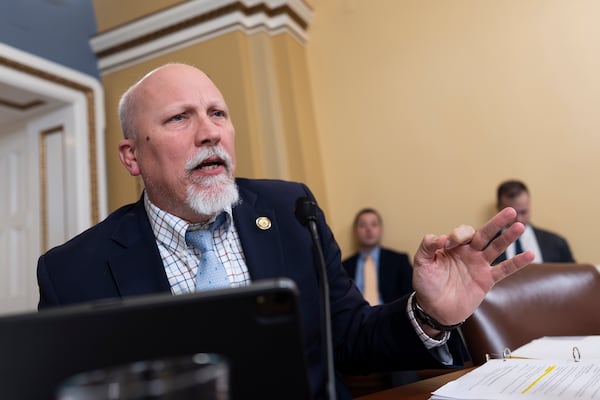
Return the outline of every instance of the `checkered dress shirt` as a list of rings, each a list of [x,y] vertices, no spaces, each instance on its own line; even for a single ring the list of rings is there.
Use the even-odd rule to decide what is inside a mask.
[[[150,202],[148,195],[144,194],[144,203],[169,282],[173,294],[192,293],[195,289],[195,280],[198,268],[200,257],[198,249],[187,245],[185,239],[185,234],[190,224],[182,219],[162,210]],[[224,211],[227,215],[226,221],[214,233],[215,250],[226,271],[232,287],[244,286],[250,284],[250,278],[238,234],[233,221],[231,206]],[[192,227],[201,229],[213,222],[214,218],[208,222]]]

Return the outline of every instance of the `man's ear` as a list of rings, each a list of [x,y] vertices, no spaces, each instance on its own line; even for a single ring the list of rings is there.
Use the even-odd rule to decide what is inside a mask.
[[[121,163],[122,163],[132,176],[136,176],[140,175],[140,169],[137,160],[135,149],[135,144],[133,140],[129,139],[122,139],[119,144],[119,155]]]

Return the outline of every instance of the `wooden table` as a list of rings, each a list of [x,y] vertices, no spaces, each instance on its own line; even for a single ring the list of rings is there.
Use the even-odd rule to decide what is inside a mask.
[[[474,369],[473,367],[471,368],[467,368],[441,375],[398,387],[364,396],[358,397],[357,400],[428,400],[430,397],[432,392],[450,381],[457,379],[468,372]]]

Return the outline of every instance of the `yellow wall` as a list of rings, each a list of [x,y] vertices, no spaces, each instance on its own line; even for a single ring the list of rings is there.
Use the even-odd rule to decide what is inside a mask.
[[[307,51],[315,112],[323,160],[329,221],[345,254],[351,250],[351,222],[355,211],[364,206],[374,206],[384,214],[386,233],[384,244],[408,251],[412,256],[422,235],[429,232],[443,233],[460,223],[479,225],[493,215],[496,184],[507,178],[522,178],[532,191],[532,222],[567,236],[577,261],[600,263],[600,247],[595,243],[599,235],[600,157],[600,23],[600,2],[589,0],[509,0],[503,1],[461,0],[313,0],[315,14],[309,32]]]

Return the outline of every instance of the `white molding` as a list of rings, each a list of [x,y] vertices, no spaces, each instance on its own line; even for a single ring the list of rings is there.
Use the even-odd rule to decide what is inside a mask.
[[[271,17],[263,13],[258,13],[248,16],[239,11],[229,12],[193,26],[147,40],[140,44],[102,56],[103,52],[145,37],[151,36],[152,34],[224,7],[239,4],[247,8],[263,5],[270,9],[287,6],[308,25],[312,17],[312,11],[305,2],[298,0],[192,0],[108,31],[94,36],[90,41],[91,47],[97,55],[100,73],[105,74],[169,51],[204,41],[236,30],[250,35],[260,30],[274,36],[286,31],[304,45],[307,39],[306,30],[288,15],[282,14]]]
[[[42,75],[31,74],[25,71],[0,64],[0,80],[14,86],[55,99],[73,107],[74,112],[73,119],[75,124],[73,141],[70,145],[77,160],[76,168],[80,171],[90,171],[90,167],[95,167],[97,212],[99,221],[107,216],[107,208],[105,144],[105,117],[103,89],[100,83],[96,78],[5,44],[0,42],[0,56],[15,63],[62,79],[66,82],[71,82],[91,90],[93,97],[94,111],[95,166],[89,165],[89,127],[87,101],[83,92],[67,85],[47,79]],[[91,221],[91,193],[86,193],[86,201],[82,204],[77,204],[79,217],[76,226],[76,230],[81,231],[98,221]],[[86,187],[90,185],[91,175],[78,172],[76,188]],[[82,194],[77,194],[79,201]]]

